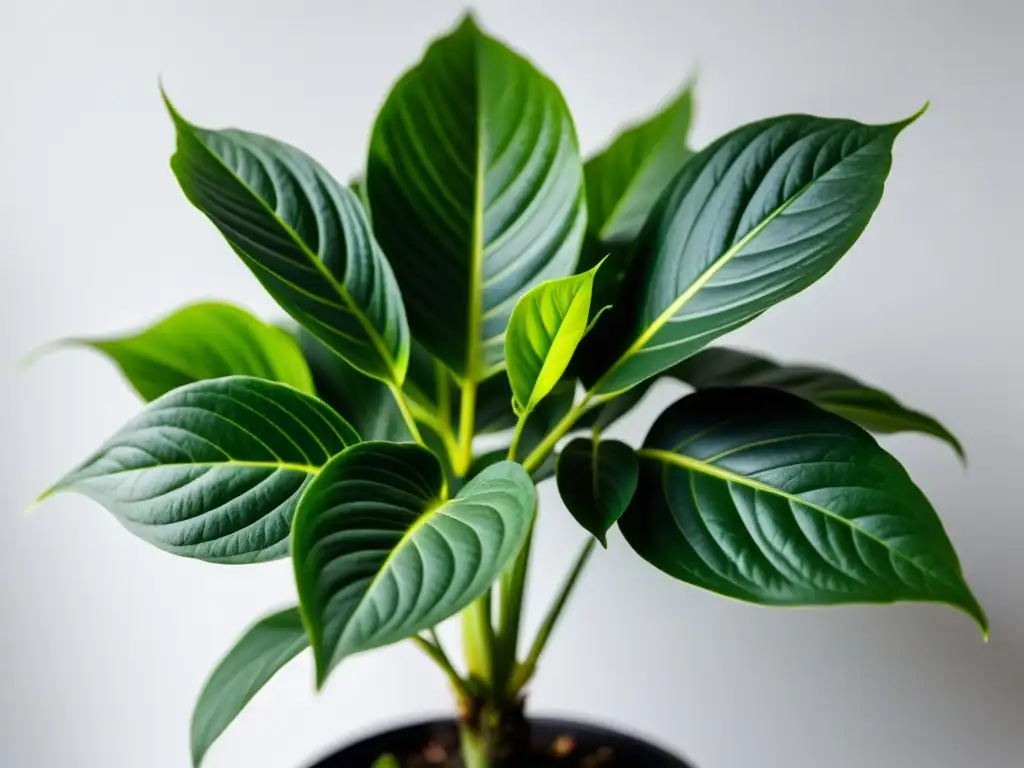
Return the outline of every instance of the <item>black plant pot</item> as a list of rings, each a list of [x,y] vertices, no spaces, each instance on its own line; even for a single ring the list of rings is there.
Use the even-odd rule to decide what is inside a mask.
[[[603,728],[563,720],[539,719],[531,721],[531,736],[538,755],[518,761],[514,768],[532,768],[592,766],[596,768],[694,768],[690,764],[642,741]],[[453,758],[457,750],[458,738],[455,723],[440,720],[415,724],[374,736],[347,747],[315,764],[312,768],[371,768],[380,755],[391,753],[400,759],[403,768],[445,768],[462,764]],[[553,751],[564,753],[563,757],[552,757]]]

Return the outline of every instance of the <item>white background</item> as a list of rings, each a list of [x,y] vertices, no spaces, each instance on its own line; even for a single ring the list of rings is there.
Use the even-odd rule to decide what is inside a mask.
[[[991,644],[959,613],[934,606],[775,611],[727,601],[671,581],[636,558],[617,535],[588,575],[534,687],[535,708],[617,723],[683,751],[704,768],[854,768],[1007,768],[1024,764],[1024,515],[1019,488],[1024,442],[1022,281],[1023,6],[1010,0],[569,2],[513,0],[478,3],[482,23],[526,52],[560,83],[573,109],[585,151],[597,149],[623,121],[650,110],[699,65],[698,146],[744,121],[790,110],[893,121],[934,100],[930,113],[900,137],[885,201],[860,243],[827,278],[731,339],[787,359],[836,364],[941,417],[964,439],[971,460],[966,474],[947,447],[914,436],[887,440],[936,502],[993,626]],[[131,329],[196,298],[221,297],[270,316],[274,306],[214,230],[181,196],[167,166],[174,135],[156,92],[159,74],[186,116],[211,127],[231,124],[281,137],[311,152],[343,179],[360,169],[371,122],[389,84],[461,10],[460,2],[205,0],[0,0],[0,452],[0,765],[16,767],[179,768],[187,763],[187,723],[194,697],[213,663],[253,618],[294,599],[288,564],[219,568],[158,553],[129,535],[96,505],[78,497],[57,498],[26,519],[22,507],[137,410],[138,404],[110,365],[87,352],[60,352],[23,374],[14,371],[17,357],[50,339]],[[347,738],[449,706],[442,678],[408,646],[347,661],[318,698],[305,657],[274,680],[211,753],[209,766],[296,767]],[[582,537],[548,487],[532,595],[535,614]],[[624,434],[635,440],[674,393],[662,388]]]

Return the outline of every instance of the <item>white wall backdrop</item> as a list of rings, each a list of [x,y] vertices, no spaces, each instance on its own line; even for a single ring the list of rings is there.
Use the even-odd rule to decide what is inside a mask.
[[[964,440],[971,460],[965,473],[947,447],[914,436],[887,441],[935,501],[993,623],[992,642],[985,646],[970,622],[953,610],[924,606],[777,611],[726,601],[667,579],[634,556],[618,536],[588,574],[535,686],[534,707],[625,725],[689,754],[702,768],[1007,767],[1024,764],[1024,515],[1019,487],[1024,446],[1024,249],[1021,244],[1024,8],[1011,0],[699,1],[496,0],[476,3],[483,23],[527,53],[560,83],[573,109],[585,150],[597,149],[624,120],[648,111],[699,66],[698,145],[750,118],[797,110],[884,122],[904,117],[932,98],[932,111],[900,138],[885,201],[860,243],[825,280],[732,338],[785,359],[826,362],[849,370],[944,418]],[[23,374],[14,368],[20,355],[55,337],[121,332],[200,297],[222,297],[269,316],[274,306],[208,223],[184,201],[167,167],[174,134],[156,92],[160,75],[186,116],[208,125],[233,124],[277,136],[305,148],[343,178],[360,169],[372,119],[390,83],[461,10],[462,2],[310,0],[0,0],[0,672],[0,765],[48,768],[179,768],[187,763],[187,721],[196,692],[216,659],[255,617],[294,598],[288,565],[217,567],[163,555],[125,533],[101,508],[79,497],[58,497],[27,518],[19,513],[27,502],[137,410],[138,404],[110,365],[87,352],[60,352]],[[448,707],[444,682],[410,647],[400,646],[346,662],[322,696],[313,695],[308,658],[275,679],[212,752],[209,766],[294,767],[351,736]],[[533,588],[534,608],[546,598],[582,536],[548,487]],[[636,440],[674,393],[666,386],[622,433]]]

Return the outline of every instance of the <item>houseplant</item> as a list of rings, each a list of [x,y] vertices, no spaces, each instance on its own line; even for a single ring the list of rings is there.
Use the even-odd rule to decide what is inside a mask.
[[[467,19],[435,43],[389,94],[374,127],[364,178],[347,188],[293,147],[250,133],[199,129],[167,103],[178,137],[172,168],[187,198],[207,216],[299,328],[273,327],[225,304],[194,304],[133,337],[87,341],[115,360],[148,404],[92,456],[47,491],[77,490],[101,502],[134,534],[171,553],[228,565],[292,557],[299,603],[256,622],[213,672],[193,713],[192,750],[196,764],[267,679],[310,646],[320,686],[347,656],[410,638],[444,671],[457,697],[463,763],[478,768],[523,758],[529,736],[521,705],[537,663],[582,569],[614,524],[642,558],[679,580],[738,599],[775,606],[907,600],[946,602],[986,624],[936,514],[899,464],[866,431],[917,430],[960,445],[937,421],[854,379],[818,368],[788,366],[709,343],[816,281],[852,246],[880,201],[896,136],[917,117],[884,126],[790,114],[743,126],[696,153],[687,147],[690,91],[584,163],[568,109],[553,82]],[[536,638],[524,643],[520,623],[536,502],[534,485],[553,473],[566,508],[589,534]],[[663,412],[639,448],[600,438],[661,375],[679,378],[697,390]],[[438,642],[432,627],[458,613],[464,627],[465,664],[457,664]],[[488,432],[506,436],[505,449],[479,453],[473,438]]]

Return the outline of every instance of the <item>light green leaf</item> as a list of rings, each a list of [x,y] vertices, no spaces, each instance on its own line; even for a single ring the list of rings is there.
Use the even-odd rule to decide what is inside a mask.
[[[891,163],[891,148],[896,137],[914,118],[890,125],[870,126],[846,120],[790,115],[750,124],[724,136],[688,162],[663,197],[640,238],[637,254],[619,305],[601,320],[606,332],[596,334],[582,356],[584,381],[593,393],[603,395],[623,391],[680,362],[720,335],[742,326],[778,302],[803,290],[831,269],[858,238],[879,203]]]
[[[264,618],[249,628],[217,666],[206,682],[194,709],[190,733],[192,765],[199,766],[209,749],[231,724],[253,698],[274,675],[310,644],[297,607],[292,607]]]
[[[234,130],[207,130],[188,123],[168,101],[167,105],[177,130],[177,150],[170,163],[186,197],[216,225],[234,250],[283,309],[359,370],[392,386],[402,386],[409,358],[409,332],[402,299],[391,268],[373,237],[369,223],[358,198],[307,155],[291,146],[263,136]]]
[[[586,219],[582,164],[570,114],[558,87],[526,60],[481,32],[468,15],[456,30],[432,43],[422,60],[399,80],[382,109],[373,130],[366,180],[376,233],[400,283],[415,337],[461,379],[484,379],[503,366],[505,328],[518,297],[535,284],[571,273],[578,256]]]
[[[292,555],[302,611],[316,657],[318,685],[322,686],[330,671],[347,656],[401,640],[434,625],[456,613],[480,596],[509,564],[522,545],[532,519],[535,493],[532,481],[521,466],[510,461],[492,465],[464,486],[455,498],[445,501],[444,475],[439,461],[428,451],[418,445],[372,442],[348,448],[326,465],[301,499],[292,534]]]
[[[932,416],[909,408],[890,395],[837,371],[808,365],[781,365],[755,354],[723,347],[704,350],[671,369],[668,373],[698,389],[721,387],[768,387],[791,392],[878,434],[917,432],[930,435],[944,441],[964,460],[965,456],[961,443],[951,432]]]
[[[640,451],[641,469],[637,491],[619,526],[632,548],[656,567],[681,580],[730,597],[767,605],[808,605],[918,601],[947,603],[969,613],[986,632],[986,617],[963,578],[958,558],[933,508],[902,467],[863,429],[792,394],[770,389],[710,389],[683,398],[658,418]]]
[[[248,377],[229,377],[198,382],[175,390],[155,400],[111,438],[96,453],[42,496],[70,490],[86,495],[104,506],[131,532],[159,548],[175,554],[220,563],[253,563],[287,556],[290,524],[300,495],[327,460],[360,439],[353,429],[324,403],[289,386]]]
[[[639,470],[638,460],[632,447],[619,441],[596,441],[584,438],[577,438],[569,443],[558,457],[556,468],[556,480],[562,501],[572,516],[605,547],[607,547],[607,532],[624,513],[636,489]]]
[[[533,288],[520,299],[512,313],[505,339],[507,372],[513,393],[522,410],[530,411],[553,389],[567,369],[577,346],[587,331],[593,281],[599,266],[585,273],[546,282]]]
[[[145,401],[151,401],[175,388],[197,381],[235,375],[246,375],[288,384],[304,392],[313,393],[313,383],[309,369],[295,341],[282,329],[265,323],[242,309],[220,302],[202,302],[182,308],[140,332],[122,337],[98,339],[75,339],[59,342],[55,346],[84,345],[102,352],[114,361],[132,386]]]

